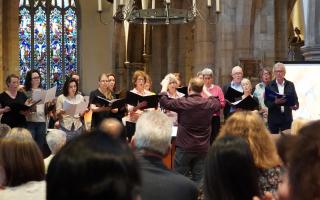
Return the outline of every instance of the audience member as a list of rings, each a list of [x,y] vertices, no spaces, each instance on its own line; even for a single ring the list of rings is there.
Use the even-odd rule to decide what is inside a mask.
[[[279,182],[280,170],[280,160],[277,153],[275,145],[272,140],[269,132],[265,125],[263,120],[256,112],[246,111],[236,112],[230,116],[222,128],[219,134],[219,137],[222,137],[226,135],[230,135],[239,136],[243,138],[247,141],[252,152],[256,167],[259,169],[259,185],[260,191],[263,195],[263,192],[268,191],[275,193]]]
[[[9,126],[6,124],[0,124],[0,139],[5,137],[10,131],[11,130],[10,126]]]
[[[241,81],[243,77],[243,72],[241,67],[240,66],[236,66],[232,68],[231,77],[232,75],[232,81],[224,86],[223,88],[223,92],[225,96],[227,92],[229,87],[230,87],[240,92],[244,92],[243,91],[241,84]],[[230,114],[230,113],[235,111],[235,108],[227,103],[224,108],[224,116],[225,120],[227,119]]]
[[[268,108],[268,127],[271,133],[278,134],[279,132],[290,128],[293,119],[292,116],[292,110],[296,110],[299,108],[299,104],[298,99],[293,82],[289,81],[285,79],[286,70],[284,64],[279,62],[274,65],[273,72],[276,79],[272,80],[266,88],[270,90],[289,97],[293,99],[294,105],[289,105],[285,103],[288,103],[285,97],[277,98],[273,101],[267,98],[265,100],[265,104]]]
[[[64,131],[57,129],[51,129],[46,136],[46,140],[49,148],[51,152],[51,155],[44,159],[45,169],[46,173],[47,172],[48,166],[52,159],[65,144],[66,142],[66,134]]]
[[[178,113],[178,128],[176,142],[176,150],[174,164],[175,170],[179,173],[187,176],[190,170],[192,180],[199,184],[203,176],[203,167],[205,158],[210,144],[211,124],[211,118],[213,113],[219,111],[220,107],[219,101],[209,93],[207,91],[208,98],[206,99],[201,96],[202,89],[204,84],[202,80],[198,78],[192,78],[189,83],[188,90],[188,97],[184,97],[177,99],[172,99],[168,97],[167,93],[162,93],[162,97],[160,99],[160,105],[165,109],[173,111]]]
[[[23,128],[13,128],[5,137],[0,140],[0,172],[0,176],[2,180],[1,186],[4,187],[4,191],[0,191],[0,199],[14,199],[35,200],[33,199],[41,200],[45,200],[45,182],[43,181],[45,176],[44,169],[44,165],[41,152],[37,145],[33,139],[30,132]]]
[[[217,199],[230,200],[248,200],[259,194],[258,181],[258,174],[250,148],[247,142],[240,137],[232,136],[224,136],[216,140],[210,148],[207,158],[205,166],[204,188],[206,199],[211,200]]]
[[[170,148],[172,125],[172,121],[164,114],[158,111],[151,111],[141,115],[136,124],[136,131],[132,141],[133,146],[137,149],[137,155],[141,164],[142,174],[142,188],[141,195],[142,199],[164,200],[193,200],[197,199],[197,187],[192,181],[185,177],[166,168],[161,159],[166,156],[170,152]]]
[[[72,141],[58,152],[52,160],[49,166],[47,177],[47,200],[68,200],[72,199],[93,200],[102,200],[106,199],[119,200],[136,200],[140,199],[139,190],[141,181],[138,164],[128,146],[120,142],[105,134],[96,131],[89,134],[84,134]]]
[[[120,138],[124,140],[125,142],[126,136],[125,129],[122,123],[118,122],[120,121],[114,118],[107,118],[102,121],[100,125],[100,130],[104,133],[111,136],[111,137],[116,138]]]
[[[225,103],[224,95],[221,88],[217,85],[213,84],[214,79],[214,75],[212,70],[208,68],[204,68],[206,69],[203,69],[201,73],[202,73],[204,82],[204,89],[206,89],[210,94],[218,99],[220,103],[220,107],[221,111],[224,107],[225,105]],[[220,128],[220,110],[212,114],[213,115],[211,121],[211,127],[210,144],[212,144],[212,143],[217,136],[219,132]],[[203,92],[202,91],[202,96],[207,97]]]

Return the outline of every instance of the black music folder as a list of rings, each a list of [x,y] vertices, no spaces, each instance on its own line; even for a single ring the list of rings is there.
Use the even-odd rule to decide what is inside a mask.
[[[100,96],[96,96],[96,100],[97,104],[108,107],[115,108],[123,108],[121,107],[125,106],[126,100],[124,99],[115,99],[109,100]]]
[[[37,104],[41,101],[41,99],[28,105],[19,103],[12,103],[8,106],[12,109],[10,110],[19,111],[25,111],[31,109]]]
[[[127,92],[126,103],[132,105],[132,106],[136,106],[140,103],[144,101],[148,102],[147,103],[147,105],[143,108],[157,108],[160,97],[160,95],[153,95],[145,96],[141,96],[132,92],[129,91]]]
[[[243,95],[243,92],[240,92],[230,87],[228,87],[228,89],[225,95],[225,99],[229,101],[230,102],[235,102],[235,100]]]
[[[254,110],[259,109],[259,103],[250,95],[243,99],[232,103],[231,104],[236,107],[234,108],[238,108],[240,109],[253,111]]]
[[[186,86],[182,87],[177,88],[177,91],[183,93],[187,98],[188,94],[188,87]]]
[[[275,100],[275,98],[285,98],[286,102],[285,101],[284,105],[289,106],[293,106],[295,105],[295,101],[293,96],[292,95],[288,95],[280,94],[276,92],[271,90],[268,88],[266,88],[265,91],[265,99],[266,97],[267,101],[274,102]]]

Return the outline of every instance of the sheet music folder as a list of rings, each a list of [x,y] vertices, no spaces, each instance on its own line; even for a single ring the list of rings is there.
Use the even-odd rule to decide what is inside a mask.
[[[243,93],[236,90],[230,87],[229,86],[225,96],[226,97],[224,98],[230,102],[235,102],[235,98],[236,99],[242,96],[243,94]]]
[[[293,106],[295,105],[295,101],[292,95],[286,95],[280,94],[267,88],[265,90],[265,97],[268,101],[273,102],[274,102],[276,97],[278,98],[282,98],[284,97],[286,101],[283,105],[289,106]]]
[[[245,110],[250,110],[252,111],[258,108],[259,108],[259,103],[255,100],[254,99],[252,96],[247,96],[247,97],[241,100],[231,103],[233,105],[237,108]]]
[[[137,106],[138,104],[139,103],[145,101],[147,102],[147,106],[143,108],[156,108],[158,105],[159,100],[160,96],[158,95],[141,96],[132,92],[129,91],[127,92],[126,103],[131,105],[133,106]]]
[[[30,109],[41,101],[41,99],[29,105],[27,105],[19,103],[13,103],[8,106],[12,109],[10,110],[19,111],[25,111]]]
[[[126,101],[125,99],[117,99],[109,100],[100,96],[96,96],[97,102],[102,105],[107,107],[116,108],[121,108],[125,105]]]
[[[182,87],[177,88],[177,91],[182,93],[186,96],[188,96],[188,87],[186,86]]]

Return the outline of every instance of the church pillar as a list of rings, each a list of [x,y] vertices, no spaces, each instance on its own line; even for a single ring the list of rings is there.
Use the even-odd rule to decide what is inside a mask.
[[[319,33],[320,23],[320,11],[319,13],[320,5],[320,1],[318,0],[310,0],[308,1],[307,10],[307,20],[305,20],[305,46],[302,47],[302,51],[306,61],[310,60],[308,61],[320,60],[320,37]]]

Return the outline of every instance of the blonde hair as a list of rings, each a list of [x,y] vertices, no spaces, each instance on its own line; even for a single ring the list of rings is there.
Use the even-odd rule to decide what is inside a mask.
[[[260,168],[264,168],[266,169],[274,167],[280,164],[280,160],[277,153],[275,145],[270,137],[270,133],[264,124],[263,120],[257,113],[249,111],[242,112],[236,112],[230,116],[224,125],[221,129],[218,138],[222,137],[226,135],[240,136],[245,139],[248,143],[252,152],[254,159],[255,165]]]
[[[291,129],[290,131],[292,135],[298,135],[301,128],[305,126],[309,121],[306,119],[300,118],[298,118],[294,120],[293,121],[291,125]]]

